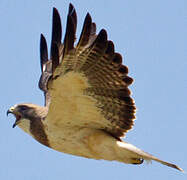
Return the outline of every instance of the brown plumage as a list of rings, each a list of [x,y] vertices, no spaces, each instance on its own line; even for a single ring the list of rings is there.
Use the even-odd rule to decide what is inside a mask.
[[[39,81],[39,88],[44,92],[45,100],[45,107],[31,104],[18,104],[9,109],[7,113],[12,113],[16,116],[16,121],[13,127],[17,125],[34,138],[41,143],[58,151],[89,158],[110,160],[114,160],[126,163],[135,164],[141,164],[144,160],[154,160],[166,165],[182,171],[183,170],[173,164],[161,160],[139,149],[132,145],[122,141],[121,138],[134,125],[135,113],[135,104],[131,96],[131,93],[128,87],[132,84],[133,80],[128,74],[128,67],[122,64],[122,56],[115,51],[113,42],[107,39],[107,32],[103,28],[96,36],[96,26],[89,13],[86,16],[81,34],[77,44],[74,45],[76,39],[77,17],[76,12],[72,4],[70,4],[67,18],[67,22],[64,42],[61,44],[62,32],[61,21],[57,9],[53,8],[53,15],[52,38],[50,54],[50,59],[48,59],[48,52],[45,37],[41,34],[40,49],[40,54],[42,74]]]

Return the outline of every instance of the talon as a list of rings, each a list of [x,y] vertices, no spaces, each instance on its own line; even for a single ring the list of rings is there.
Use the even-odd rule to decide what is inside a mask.
[[[132,160],[132,164],[137,165],[142,164],[144,161],[144,159],[140,158],[133,158]]]

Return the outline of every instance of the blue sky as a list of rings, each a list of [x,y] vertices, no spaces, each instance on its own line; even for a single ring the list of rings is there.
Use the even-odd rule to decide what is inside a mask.
[[[1,85],[0,122],[0,152],[1,156],[0,165],[0,179],[11,180],[9,179],[20,180],[61,179],[65,180],[78,179],[84,180],[85,179],[93,180],[98,179],[129,179],[156,180],[160,179],[181,180],[186,179],[186,175],[177,171],[154,162],[151,164],[144,164],[139,166],[127,165],[122,163],[92,160],[77,157],[57,152],[42,145],[37,142],[18,128],[12,129],[12,125],[14,121],[14,116],[6,117],[6,112],[9,107],[17,103],[26,102],[31,102],[42,105],[43,101],[42,92],[38,89],[37,85],[40,74],[39,53],[39,46],[40,32],[46,36],[48,43],[50,43],[51,33],[52,7],[56,7],[59,11],[61,15],[64,32],[69,1],[73,3],[76,9],[78,16],[78,30],[77,35],[79,35],[84,18],[87,12],[90,12],[92,19],[96,22],[98,32],[102,27],[107,30],[109,39],[114,40],[116,51],[122,54],[124,63],[129,67],[130,74],[135,80],[134,84],[131,86],[138,110],[136,123],[134,129],[127,134],[126,141],[131,143],[150,153],[154,154],[160,158],[177,164],[187,171],[187,145],[186,141],[187,133],[187,94],[187,48],[186,44],[187,40],[187,0],[157,0],[153,1],[147,0],[120,0],[116,1],[102,0],[74,0],[70,1],[66,0],[40,1],[34,0],[30,1],[26,0],[21,0],[17,1],[11,0],[0,0],[0,21],[1,25],[0,32],[1,71],[0,72]]]

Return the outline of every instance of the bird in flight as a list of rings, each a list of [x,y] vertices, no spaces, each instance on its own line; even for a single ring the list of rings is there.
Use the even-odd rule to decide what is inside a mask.
[[[141,164],[144,160],[149,161],[153,160],[181,171],[184,171],[176,165],[159,159],[122,140],[126,132],[131,129],[134,124],[135,114],[136,107],[129,88],[133,81],[128,75],[128,67],[122,64],[122,56],[115,51],[113,42],[107,39],[107,32],[103,29],[96,35],[96,25],[88,12],[86,15],[80,37],[77,44],[73,45],[76,40],[77,17],[75,9],[70,3],[67,18],[66,32],[63,43],[61,43],[62,33],[61,21],[57,9],[53,8],[52,39],[50,53],[50,57],[48,57],[47,43],[45,37],[41,34],[40,44],[41,76],[39,82],[39,87],[44,93],[45,101],[45,105],[41,106],[29,103],[18,104],[11,107],[6,114],[13,113],[16,119],[13,127],[17,126],[30,135],[40,143],[57,151],[93,159],[102,159],[112,161],[117,161],[129,164]]]

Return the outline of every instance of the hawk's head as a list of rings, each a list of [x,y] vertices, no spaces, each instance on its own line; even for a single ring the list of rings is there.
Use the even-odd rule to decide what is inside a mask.
[[[46,117],[47,113],[47,109],[45,107],[37,106],[39,105],[30,104],[22,103],[24,104],[19,104],[12,106],[7,112],[7,116],[10,112],[11,113],[16,117],[16,120],[14,124],[13,123],[13,128],[17,125],[25,131],[29,132],[28,131],[30,128],[30,123],[34,121],[40,120]]]
[[[45,133],[45,128],[42,122],[42,120],[44,120],[47,115],[48,111],[48,108],[32,104],[28,104],[24,103],[25,104],[19,104],[12,106],[7,112],[7,116],[10,112],[11,113],[16,117],[16,120],[14,124],[13,123],[13,128],[17,125],[24,131],[29,134],[33,137],[38,141],[43,144],[47,146],[50,146],[48,141],[47,136]]]

